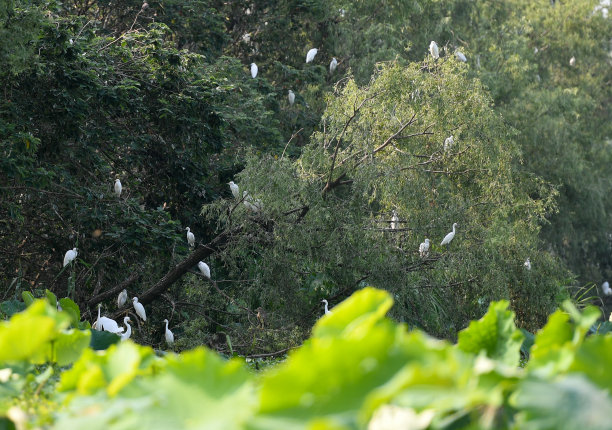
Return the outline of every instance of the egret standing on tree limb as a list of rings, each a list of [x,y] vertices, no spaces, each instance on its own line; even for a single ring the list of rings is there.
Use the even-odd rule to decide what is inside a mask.
[[[577,59],[573,56],[572,56],[569,62],[569,65],[573,67],[574,65],[575,67],[576,60]]]
[[[313,48],[309,50],[306,57],[306,63],[309,63],[313,61],[318,51],[318,49],[317,48]]]
[[[127,291],[125,288],[119,295],[117,300],[118,308],[120,308],[124,306],[127,301],[128,297]]]
[[[288,90],[288,100],[290,105],[293,105],[295,100],[295,95],[292,90]]]
[[[530,258],[527,258],[524,263],[524,267],[525,266],[527,270],[531,270],[531,265]]]
[[[121,341],[125,341],[130,338],[132,330],[131,331],[131,326],[127,323],[130,322],[131,322],[131,320],[128,315],[124,319],[124,324],[127,328],[127,329],[124,334],[121,334]]]
[[[427,257],[429,253],[430,243],[429,239],[426,238],[424,242],[420,244],[419,249],[419,253],[421,258],[425,258]]]
[[[437,43],[435,41],[431,41],[429,48],[429,51],[432,56],[434,59],[438,59],[439,57],[439,51]]]
[[[63,265],[64,267],[74,260],[78,256],[77,249],[76,247],[71,250],[68,250],[65,254],[63,262]]]
[[[325,299],[324,299],[320,302],[324,303],[325,307],[324,308],[325,314],[328,315],[332,314],[332,310],[331,312],[328,308],[328,301]]]
[[[170,331],[168,327],[168,323],[169,323],[167,319],[164,319],[163,323],[164,322],[166,326],[165,329],[165,340],[168,346],[172,346],[172,345],[174,342],[174,336],[172,332],[173,331]]]
[[[119,179],[116,179],[114,185],[114,191],[117,196],[118,197],[120,198],[122,190],[122,185]]]
[[[255,63],[251,63],[250,70],[252,78],[256,78],[256,77],[258,73],[258,68],[256,64]]]
[[[441,243],[441,245],[446,245],[450,243],[453,239],[455,235],[455,231],[457,224],[458,223],[454,223],[452,227],[452,232],[451,232],[446,235]]]
[[[191,232],[189,227],[186,227],[187,234],[186,235],[188,242],[189,246],[192,247],[194,246],[195,242],[195,237],[193,233]]]
[[[211,275],[209,266],[205,263],[201,261],[198,263],[198,267],[200,271],[206,278],[211,279]]]
[[[605,295],[608,296],[612,295],[612,289],[611,289],[608,281],[605,281],[602,285],[602,290]]]
[[[239,199],[240,198],[239,191],[239,187],[232,181],[231,181],[227,184],[229,184],[232,194],[235,199]]]
[[[399,219],[396,210],[393,210],[392,212],[392,216],[390,226],[393,230],[397,229],[399,224]]]
[[[124,330],[124,328],[118,326],[116,321],[104,316],[100,316],[101,303],[98,306],[98,317],[92,326],[95,330],[102,331],[107,331],[113,333],[122,333]]]
[[[336,70],[338,63],[336,58],[334,57],[331,61],[329,66],[329,70],[330,74],[334,72]]]
[[[133,297],[133,306],[135,310],[137,315],[144,321],[146,322],[146,312],[144,307],[140,302],[139,304],[138,299],[137,297]]]
[[[454,144],[454,136],[452,135],[444,140],[444,150],[445,152],[451,149]]]
[[[465,55],[460,51],[456,51],[455,54],[458,60],[462,62],[467,62],[467,59]]]

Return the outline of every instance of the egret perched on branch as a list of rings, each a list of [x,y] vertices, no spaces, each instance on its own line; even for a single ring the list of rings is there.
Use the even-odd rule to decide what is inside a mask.
[[[399,219],[396,210],[393,210],[392,213],[393,214],[391,220],[390,226],[393,230],[397,229],[399,224]]]
[[[166,326],[165,329],[165,340],[169,347],[170,346],[174,343],[174,336],[172,332],[173,331],[170,331],[168,327],[168,323],[169,323],[167,319],[164,319],[163,323],[164,322]]]
[[[255,63],[251,63],[250,70],[252,78],[256,78],[256,77],[258,73],[258,68],[256,64]]]
[[[127,291],[125,288],[118,296],[117,303],[119,308],[123,307],[127,301],[128,297]]]
[[[293,106],[295,99],[295,95],[292,90],[288,90],[288,100],[291,106],[292,104]]]
[[[128,315],[125,317],[124,318],[124,324],[127,328],[127,329],[124,334],[121,334],[121,341],[124,341],[130,338],[132,333],[131,326],[127,323],[130,322],[131,322],[131,320]]]
[[[189,227],[186,227],[187,234],[186,235],[188,242],[189,246],[192,247],[194,246],[195,242],[195,237],[193,233],[191,232]]]
[[[138,299],[137,297],[133,297],[133,306],[135,310],[137,315],[144,321],[146,322],[146,312],[144,307],[140,302],[139,304]]]
[[[429,253],[430,244],[430,240],[426,238],[424,242],[420,244],[419,249],[419,253],[421,258],[425,258],[428,257]]]
[[[325,314],[327,315],[332,314],[332,310],[331,312],[328,308],[328,301],[325,299],[324,299],[320,302],[324,303],[325,307],[324,306]]]
[[[329,72],[332,73],[336,70],[338,63],[336,58],[334,57],[331,61],[329,67]]]
[[[452,135],[444,140],[444,151],[447,151],[451,149],[454,144],[454,136]]]
[[[199,262],[198,263],[198,267],[200,271],[206,278],[211,279],[211,275],[209,266],[205,263],[201,261]]]
[[[102,331],[107,331],[113,333],[121,333],[125,330],[123,327],[119,327],[116,321],[104,316],[100,316],[101,303],[98,306],[98,317],[92,326],[95,330]]]
[[[569,61],[569,65],[573,67],[574,65],[575,67],[576,59],[573,55]]]
[[[309,63],[313,61],[318,51],[318,49],[317,48],[313,48],[309,50],[306,57],[306,63]]]
[[[602,285],[602,290],[605,295],[608,296],[612,295],[612,289],[611,289],[608,281],[605,281]]]
[[[462,62],[467,62],[467,59],[465,55],[460,51],[456,51],[455,54],[458,60]]]
[[[240,198],[239,191],[239,187],[232,181],[231,181],[227,184],[229,184],[232,194],[235,199],[239,199]]]
[[[439,57],[439,49],[437,44],[435,41],[431,41],[430,43],[429,50],[430,53],[434,59],[438,59]]]
[[[74,260],[75,260],[78,254],[77,251],[78,251],[76,247],[71,250],[68,250],[65,254],[63,262],[63,265],[64,267]]]
[[[531,265],[530,258],[527,258],[524,263],[524,267],[525,266],[527,270],[531,270]]]
[[[115,180],[114,187],[114,191],[118,198],[119,196],[120,198],[122,191],[122,185],[119,179],[118,178]]]
[[[446,245],[450,243],[453,239],[455,235],[455,231],[457,224],[458,223],[454,223],[452,227],[452,232],[451,232],[446,235],[441,243],[441,245]]]

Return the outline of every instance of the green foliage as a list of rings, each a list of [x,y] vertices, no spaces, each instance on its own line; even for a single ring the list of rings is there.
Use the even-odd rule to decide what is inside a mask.
[[[521,332],[514,327],[506,302],[493,302],[484,318],[461,333],[458,345],[434,339],[421,332],[396,323],[385,316],[393,302],[388,292],[367,287],[357,292],[316,323],[312,337],[301,347],[290,353],[287,359],[257,376],[250,373],[239,359],[226,360],[202,347],[177,355],[156,356],[153,350],[127,341],[98,352],[85,348],[70,369],[47,367],[41,373],[25,363],[39,358],[34,350],[7,361],[4,355],[0,361],[0,417],[24,425],[45,422],[47,426],[64,429],[121,427],[126,429],[153,428],[281,429],[298,428],[356,429],[409,428],[471,429],[530,428],[536,429],[609,428],[607,412],[612,406],[610,392],[612,373],[606,365],[611,347],[611,335],[594,335],[585,339],[587,324],[593,320],[591,310],[581,313],[569,308],[563,323],[572,337],[552,330],[563,319],[554,315],[546,328],[537,335],[533,351],[549,349],[554,345],[567,351],[566,357],[550,355],[546,361],[541,354],[524,369],[509,364],[508,353],[491,354],[471,345],[493,336],[498,351],[516,351]],[[5,345],[16,332],[29,333],[31,323],[40,323],[40,316],[64,322],[49,331],[56,336],[64,331],[69,318],[40,300],[2,326],[0,344]],[[32,389],[36,389],[37,403],[27,403]],[[21,407],[30,407],[28,415],[23,415]],[[41,398],[43,384],[50,386]],[[567,361],[571,366],[560,366],[558,361]],[[486,324],[492,336],[482,332]]]

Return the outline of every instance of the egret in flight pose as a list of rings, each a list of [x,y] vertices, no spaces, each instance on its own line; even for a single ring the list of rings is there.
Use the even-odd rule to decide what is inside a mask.
[[[419,249],[419,253],[421,258],[425,258],[428,256],[429,252],[430,244],[430,240],[426,238],[424,242],[420,244]]]
[[[205,263],[201,261],[198,263],[198,267],[200,271],[206,278],[211,279],[210,269],[208,265]]]
[[[131,332],[132,334],[131,326],[127,323],[130,322],[131,322],[131,320],[128,315],[127,317],[124,317],[124,324],[127,328],[127,332],[126,330],[124,334],[121,334],[121,341],[125,341],[131,337]]]
[[[295,99],[295,95],[292,90],[288,90],[288,100],[291,106],[292,104],[293,106]]]
[[[306,57],[306,63],[309,63],[313,61],[318,51],[318,49],[317,48],[313,48],[309,50]]]
[[[164,322],[166,326],[165,329],[165,340],[168,345],[168,346],[172,346],[172,345],[174,342],[174,336],[172,332],[173,331],[170,331],[168,327],[168,323],[169,323],[167,319],[164,319],[163,323]]]
[[[63,262],[63,265],[64,267],[74,260],[78,256],[77,249],[76,247],[71,250],[68,250],[65,254]]]
[[[455,235],[457,223],[454,223],[452,227],[452,232],[451,232],[446,235],[441,243],[441,245],[446,245],[450,243],[453,239]]]
[[[122,185],[119,179],[116,179],[114,185],[114,191],[118,198],[119,196],[120,198],[122,191]]]
[[[192,247],[194,246],[195,242],[195,237],[193,233],[191,232],[189,227],[186,227],[187,234],[186,235],[188,242],[189,246]]]
[[[258,73],[258,68],[256,64],[255,63],[251,63],[250,70],[252,78],[256,78],[256,77]]]
[[[239,188],[237,184],[236,184],[232,181],[231,181],[227,184],[229,184],[232,194],[235,199],[239,199],[240,197],[239,192]]]
[[[125,288],[119,295],[117,300],[118,308],[120,308],[124,306],[127,301],[128,297],[127,291]]]
[[[437,44],[435,41],[431,41],[429,48],[429,51],[432,56],[434,59],[438,59],[439,57],[439,49]]]
[[[137,315],[144,321],[146,322],[146,312],[144,307],[140,302],[139,304],[138,299],[137,297],[133,297],[133,306],[135,310]]]
[[[325,307],[324,306],[325,314],[328,315],[332,314],[332,310],[331,312],[328,308],[328,301],[325,299],[324,299],[320,302],[324,303]]]
[[[338,63],[336,58],[334,57],[331,61],[329,66],[329,70],[331,74],[332,73],[336,70]]]

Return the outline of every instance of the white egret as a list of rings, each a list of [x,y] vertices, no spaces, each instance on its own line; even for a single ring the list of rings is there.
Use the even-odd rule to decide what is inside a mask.
[[[125,330],[123,327],[119,327],[118,323],[116,321],[104,316],[100,316],[101,303],[98,306],[98,317],[92,326],[93,329],[100,331],[107,331],[113,333],[121,333]]]
[[[455,54],[458,60],[462,62],[467,62],[467,59],[465,55],[460,51],[456,51]]]
[[[251,41],[251,37],[250,33],[246,33],[242,36],[242,39],[245,43],[249,43]]]
[[[239,188],[237,184],[236,184],[232,181],[231,181],[227,184],[229,184],[232,194],[235,199],[239,199]]]
[[[576,59],[573,55],[569,61],[569,65],[573,67],[574,65],[575,67]]]
[[[189,227],[186,227],[187,234],[186,235],[188,242],[189,246],[192,247],[194,246],[195,242],[195,237],[193,233],[191,232]]]
[[[146,322],[146,312],[144,307],[140,302],[139,304],[138,299],[137,297],[133,297],[133,306],[135,310],[137,315],[144,321]]]
[[[331,74],[332,73],[336,70],[338,63],[336,58],[334,57],[331,61],[329,66],[329,70]]]
[[[324,303],[325,306],[324,310],[326,315],[332,314],[332,310],[331,312],[328,308],[328,301],[325,299],[324,299],[320,302]]]
[[[119,196],[120,198],[122,191],[122,185],[119,179],[118,178],[115,180],[114,187],[114,191],[118,198]]]
[[[525,266],[527,270],[531,270],[531,265],[530,258],[527,258],[524,263],[524,267]]]
[[[455,235],[457,223],[454,223],[452,227],[452,232],[451,232],[446,235],[441,243],[441,245],[446,245],[450,243],[453,239]]]
[[[165,338],[166,342],[170,347],[174,342],[174,336],[172,332],[173,331],[170,331],[168,327],[168,323],[169,323],[167,319],[163,319],[165,320],[163,321],[166,325],[165,330]]]
[[[452,135],[444,140],[444,151],[447,151],[451,149],[454,144],[454,136]]]
[[[318,49],[317,48],[313,48],[309,50],[306,57],[306,63],[309,63],[313,61],[318,51]]]
[[[293,105],[295,101],[295,95],[292,90],[288,90],[288,100],[290,105]]]
[[[438,59],[439,57],[439,49],[437,44],[435,41],[431,41],[429,48],[429,51],[432,56],[434,59]]]
[[[421,258],[425,258],[429,256],[430,241],[427,237],[424,242],[420,244],[419,249],[419,253]]]
[[[605,295],[608,296],[612,295],[612,289],[611,289],[608,281],[605,281],[602,285],[602,290]]]
[[[118,296],[117,300],[118,308],[120,308],[124,306],[127,301],[128,297],[127,291],[125,288]]]
[[[76,247],[71,250],[68,250],[65,254],[63,262],[64,267],[74,260],[75,260],[78,254],[78,250]]]
[[[124,317],[124,324],[127,328],[127,329],[124,334],[121,334],[121,341],[125,341],[131,337],[131,332],[132,334],[131,326],[127,323],[130,322],[131,322],[131,320],[128,315],[127,317]]]
[[[391,219],[390,228],[394,230],[398,228],[399,224],[399,219],[396,210],[393,210],[392,213],[393,214]]]
[[[256,78],[256,77],[258,73],[258,68],[256,64],[255,63],[251,63],[250,70],[252,78]]]
[[[198,267],[200,271],[206,278],[211,279],[211,275],[209,266],[205,263],[201,261],[199,262],[198,263]]]

